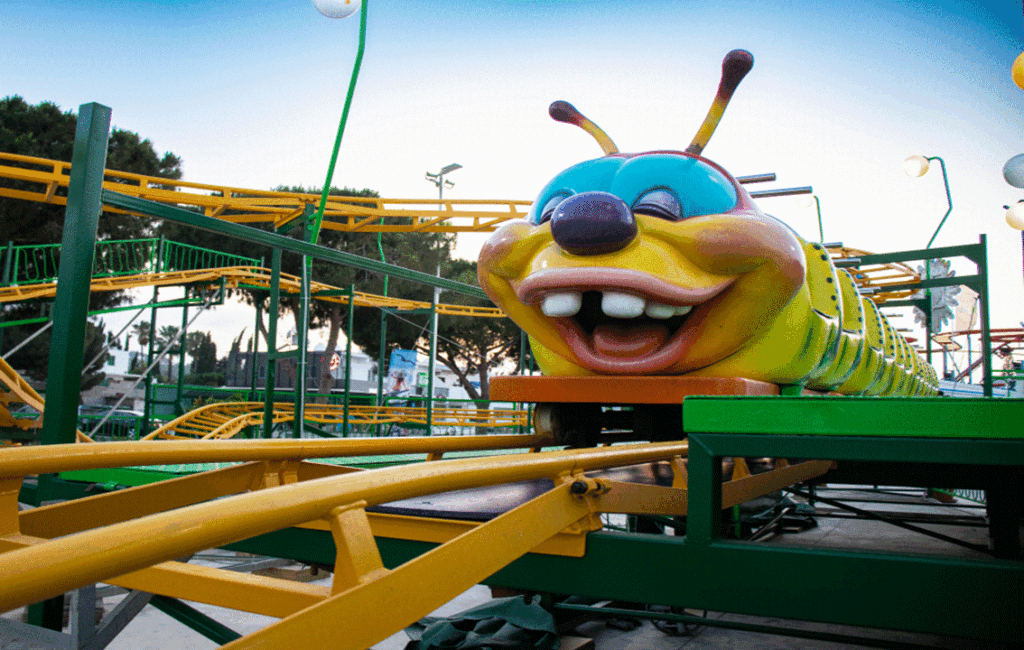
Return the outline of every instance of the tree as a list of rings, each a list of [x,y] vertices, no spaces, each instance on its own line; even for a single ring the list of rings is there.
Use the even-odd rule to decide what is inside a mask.
[[[379,261],[381,248],[388,263],[434,274],[440,261],[442,265],[448,260],[453,239],[450,235],[431,233],[380,233],[349,233],[323,228],[317,242],[323,246]],[[354,283],[357,290],[380,295],[384,292],[384,274],[338,265],[314,262],[312,280],[342,288]],[[251,244],[166,221],[160,230],[168,239],[233,254],[254,256]],[[346,307],[336,302],[312,300],[308,316],[310,329],[329,327],[327,350],[334,350],[347,319]],[[380,311],[370,308],[356,308],[353,342],[372,356],[379,354]],[[393,318],[388,321],[388,349],[401,348],[412,349],[428,320],[423,316],[411,317],[403,316],[403,320]],[[430,302],[432,287],[391,277],[388,281],[388,295]],[[239,289],[247,304],[269,307],[269,292],[264,289]],[[379,196],[374,190],[331,187],[329,195],[374,198]],[[296,276],[301,276],[301,256],[285,254],[282,259],[282,272]],[[328,354],[319,368],[321,392],[327,395],[333,383],[330,375]],[[279,306],[282,313],[289,311],[296,315],[300,300],[293,294],[282,294]],[[277,186],[274,191],[320,195],[320,187]],[[304,235],[300,220],[295,220],[277,232],[298,239]],[[259,322],[259,330],[266,342],[266,328]],[[270,228],[261,224],[253,227]]]
[[[0,152],[71,162],[77,116],[72,112],[64,112],[50,101],[31,106],[17,95],[0,99]],[[12,241],[16,245],[52,244],[62,242],[65,209],[63,205],[0,197],[0,246]],[[177,180],[182,177],[181,160],[172,153],[156,154],[152,142],[134,133],[114,127],[110,136],[106,168]],[[153,234],[154,222],[134,216],[107,212],[99,221],[98,236],[99,240],[134,239]],[[49,337],[45,335],[36,338],[16,355],[16,360],[35,359],[30,364],[32,376],[46,377],[49,354]],[[10,321],[39,316],[39,306],[34,303],[1,306],[0,320]],[[95,310],[118,305],[125,300],[124,292],[97,292],[90,296],[90,309]],[[30,326],[8,328],[4,334],[5,345],[12,345],[28,337],[36,327]],[[6,188],[39,192],[40,184],[0,179],[0,185]],[[52,167],[5,161],[7,165],[52,171]],[[90,370],[83,383],[83,390],[99,381]],[[100,352],[98,347],[85,355],[87,361]],[[65,188],[57,188],[57,195],[66,196]],[[87,348],[93,344],[87,334]]]
[[[520,330],[509,318],[443,316],[438,318],[437,359],[456,374],[460,383],[472,399],[489,399],[489,371],[497,365],[517,358],[520,350]],[[451,279],[473,285],[477,285],[476,262],[453,258],[448,264],[446,276]],[[491,302],[457,294],[445,294],[446,303],[492,307]],[[416,348],[429,355],[429,340],[421,339]],[[479,377],[479,390],[471,383],[470,377],[475,374]]]
[[[186,334],[186,350],[192,358],[192,373],[198,375],[215,372],[217,368],[216,346],[209,332],[201,332],[193,331]]]
[[[131,329],[131,333],[135,335],[140,347],[140,350],[144,350],[149,345],[150,325],[149,321],[141,321],[141,322],[134,324]]]
[[[170,346],[172,352],[179,348],[179,337],[181,330],[175,326],[166,325],[159,328],[156,339],[156,347],[161,351],[166,347]]]
[[[33,107],[16,95],[0,99],[0,152],[71,162],[77,116],[72,111],[62,112],[57,105],[45,101]],[[61,241],[65,208],[57,204],[34,202],[0,197],[0,243],[12,241],[19,245],[57,243]],[[110,169],[177,180],[182,177],[181,159],[172,153],[157,154],[150,140],[141,138],[138,134],[114,127],[110,135],[106,166]],[[153,233],[153,221],[126,214],[105,213],[99,223],[98,234],[100,239],[129,239],[143,237]],[[4,186],[16,189],[39,191],[39,184],[3,180]],[[40,165],[8,162],[4,164],[36,168]],[[57,194],[66,196],[66,190],[59,188]]]
[[[16,352],[8,360],[10,365],[20,373],[34,380],[43,382],[47,381],[47,372],[52,328],[37,336],[33,341]],[[107,355],[101,355],[107,338],[102,320],[95,324],[92,320],[87,320],[86,325],[83,365],[95,359],[96,361],[84,369],[81,381],[81,390],[86,391],[100,383],[106,376],[103,370],[106,364]],[[20,327],[6,328],[4,335],[5,346],[14,347],[28,335]]]

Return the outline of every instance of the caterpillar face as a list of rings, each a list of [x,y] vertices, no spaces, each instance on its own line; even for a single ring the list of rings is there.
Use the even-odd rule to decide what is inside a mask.
[[[546,374],[682,374],[715,364],[760,337],[799,291],[805,279],[805,258],[800,242],[785,225],[759,211],[739,183],[721,167],[695,154],[662,151],[633,155],[614,154],[573,166],[559,174],[540,192],[527,220],[507,223],[484,244],[478,266],[480,283],[491,299],[531,336],[535,355]]]

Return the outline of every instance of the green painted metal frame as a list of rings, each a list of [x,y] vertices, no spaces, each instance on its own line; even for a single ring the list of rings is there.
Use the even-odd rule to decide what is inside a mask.
[[[154,595],[149,602],[152,606],[217,644],[223,645],[240,638],[242,635],[227,627],[184,602],[178,599],[161,595]]]
[[[84,362],[85,331],[99,216],[101,211],[101,192],[112,110],[95,102],[80,107],[75,136],[65,221],[73,226],[64,229],[63,235],[57,294],[54,303],[52,341],[60,341],[61,345],[51,345],[47,379],[47,392],[43,428],[39,439],[45,444],[74,443],[77,426],[77,414],[81,385],[81,369]]]
[[[191,212],[177,208],[103,189],[103,202],[108,205],[128,210],[132,212],[169,220],[253,243],[350,267],[385,274],[478,298],[487,299],[486,295],[478,287],[329,248],[281,235]]]
[[[873,398],[688,398],[682,407],[690,441],[687,537],[600,532],[588,534],[586,555],[580,559],[530,553],[487,579],[486,584],[536,591],[906,631],[1011,643],[1024,642],[1024,617],[1020,617],[1024,561],[999,559],[970,559],[865,551],[794,548],[722,540],[721,461],[724,456],[768,456],[978,465],[1017,470],[1024,466],[1024,400]],[[229,548],[330,565],[335,551],[329,534],[292,528],[236,544]],[[394,567],[435,547],[429,543],[377,538],[385,565]]]
[[[974,244],[861,256],[859,264],[864,265],[928,260],[950,257],[966,257],[977,266],[977,274],[934,279],[927,277],[916,283],[886,286],[887,291],[914,289],[923,289],[927,292],[925,298],[884,302],[886,307],[917,307],[927,314],[925,326],[927,344],[926,357],[931,363],[932,340],[930,289],[947,286],[967,286],[977,292],[979,297],[982,353],[983,363],[983,393],[985,397],[992,397],[991,335],[989,317],[989,302],[986,234],[981,234],[978,244]]]

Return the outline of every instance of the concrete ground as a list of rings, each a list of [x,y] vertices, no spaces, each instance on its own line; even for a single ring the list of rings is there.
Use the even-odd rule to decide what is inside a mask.
[[[863,645],[803,639],[702,626],[679,636],[665,633],[649,621],[636,621],[639,625],[629,630],[629,622],[591,620],[563,632],[573,636],[593,639],[596,650],[699,650],[753,648],[768,650],[840,650],[865,647]],[[799,547],[876,549],[886,551],[952,555],[960,557],[984,557],[981,553],[878,522],[818,515],[817,527],[803,532],[766,538],[762,543]],[[148,605],[108,647],[112,650],[212,649],[218,645]],[[960,650],[996,650],[999,645],[920,635],[769,619],[711,612],[708,618],[867,637],[885,642],[901,642],[930,647]],[[881,512],[917,513],[925,517],[939,513],[971,519],[984,514],[965,500],[943,508],[918,492],[914,494],[877,494],[873,496],[889,503],[852,504]],[[273,622],[272,618],[193,603],[196,608],[241,634],[251,633]],[[437,610],[434,616],[451,616],[491,599],[490,588],[476,586]],[[979,544],[987,544],[986,528],[926,524],[928,528]],[[14,636],[0,628],[0,650],[32,650],[49,646]],[[409,639],[402,631],[374,645],[373,650],[403,650]],[[222,566],[239,560],[231,554],[212,552],[194,560],[211,566]],[[826,495],[835,498],[859,498],[863,494],[850,490],[831,490]],[[104,600],[105,609],[109,611],[123,595]],[[819,512],[841,512],[819,502]],[[2,615],[6,618],[17,618],[21,612],[15,611]],[[330,584],[328,575],[319,583]]]

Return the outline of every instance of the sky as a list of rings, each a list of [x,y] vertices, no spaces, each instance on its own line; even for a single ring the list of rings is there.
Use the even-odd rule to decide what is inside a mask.
[[[612,2],[593,0],[468,0],[439,3],[369,0],[366,51],[332,184],[374,190],[389,198],[429,198],[438,191],[423,175],[458,162],[447,198],[533,200],[546,181],[566,167],[602,154],[595,142],[581,130],[550,120],[546,108],[554,100],[567,100],[604,129],[624,152],[686,148],[712,101],[726,51],[748,49],[756,60],[703,154],[737,175],[776,172],[774,187],[812,186],[820,201],[825,239],[875,253],[925,247],[948,207],[939,167],[914,180],[901,173],[902,161],[912,153],[944,158],[954,208],[933,245],[970,244],[988,235],[992,327],[1019,327],[1024,314],[1020,233],[1006,226],[1003,207],[1024,197],[1001,178],[1003,163],[1024,150],[1024,92],[1011,80],[1010,67],[1024,47],[1024,20],[1019,2],[985,0],[825,2],[786,0],[765,3],[748,0]],[[283,185],[322,186],[357,49],[359,17],[333,20],[319,14],[309,0],[48,1],[5,0],[0,9],[0,96],[21,95],[29,102],[52,101],[67,111],[93,101],[112,107],[114,125],[150,138],[158,152],[170,151],[183,158],[184,180],[262,189]],[[817,239],[817,212],[801,196],[759,200],[759,205],[809,239]],[[218,324],[253,321],[242,307],[221,307],[217,316],[201,316],[194,327],[213,330],[221,355],[238,331]],[[484,237],[461,236],[456,253],[473,259]],[[972,263],[953,261],[958,275],[973,273]],[[167,324],[180,324],[180,317],[165,309]],[[122,321],[108,317],[108,332]]]

